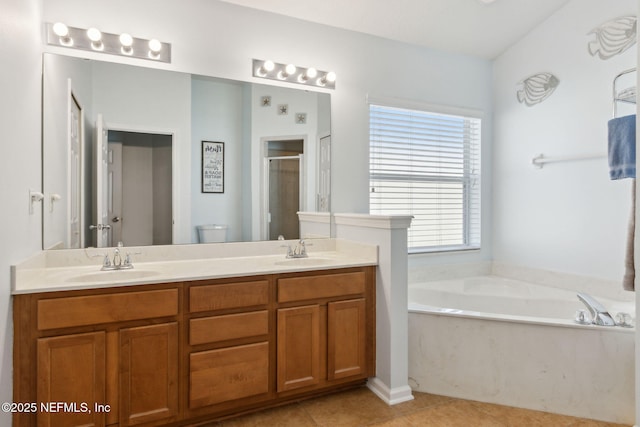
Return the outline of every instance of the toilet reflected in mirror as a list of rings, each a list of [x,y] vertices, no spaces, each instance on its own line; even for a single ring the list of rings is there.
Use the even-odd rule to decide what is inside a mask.
[[[197,226],[198,233],[199,239],[199,243],[221,243],[226,242],[227,237],[227,226],[218,224],[210,224],[208,225],[203,225]]]

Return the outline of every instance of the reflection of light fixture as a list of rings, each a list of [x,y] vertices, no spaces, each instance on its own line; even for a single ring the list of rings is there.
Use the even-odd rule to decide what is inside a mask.
[[[67,26],[63,23],[59,22],[54,24],[47,23],[47,43],[51,45],[119,55],[142,59],[151,59],[157,61],[171,63],[171,45],[155,39],[148,40],[134,37],[127,33],[117,35],[103,32],[96,28],[85,29]]]
[[[293,64],[286,64],[276,63],[269,61],[254,59],[252,64],[253,70],[253,76],[263,78],[293,83],[297,83],[331,89],[335,89],[336,73],[332,71],[319,71],[312,67],[306,68],[298,67]],[[316,79],[318,75],[323,76]]]
[[[88,38],[91,42],[91,47],[95,50],[101,51],[104,50],[104,45],[102,41],[102,33],[96,28],[93,27],[88,29],[86,33]]]
[[[55,34],[59,37],[59,41],[61,45],[69,47],[73,45],[73,40],[69,36],[69,29],[64,23],[58,22],[53,25],[52,29]]]
[[[128,56],[132,55],[133,51],[132,47],[133,43],[133,38],[130,34],[126,33],[122,33],[119,37],[119,39],[121,46],[121,53]]]

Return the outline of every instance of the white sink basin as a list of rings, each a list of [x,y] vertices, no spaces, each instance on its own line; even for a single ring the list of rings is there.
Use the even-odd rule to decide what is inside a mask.
[[[130,269],[131,270],[115,270],[101,271],[84,274],[67,279],[68,282],[107,282],[139,279],[158,275],[159,273],[155,271]]]
[[[285,266],[318,266],[330,264],[332,261],[331,259],[310,257],[311,258],[297,258],[283,259],[285,260],[275,262],[276,265]]]

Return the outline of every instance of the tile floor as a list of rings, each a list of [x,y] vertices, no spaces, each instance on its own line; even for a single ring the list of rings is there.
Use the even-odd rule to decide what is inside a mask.
[[[216,423],[208,424],[202,427],[353,427],[359,426],[392,427],[452,427],[456,426],[473,427],[489,426],[496,427],[622,427],[622,425],[516,408],[414,392],[415,400],[389,407],[365,387],[356,389],[300,402]]]

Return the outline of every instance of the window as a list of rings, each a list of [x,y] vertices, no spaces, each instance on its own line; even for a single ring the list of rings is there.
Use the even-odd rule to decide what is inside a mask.
[[[370,104],[370,213],[375,214],[398,214],[414,216],[408,235],[409,252],[419,252],[476,249],[480,247],[480,149],[481,119],[477,118]]]

